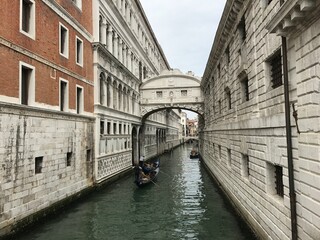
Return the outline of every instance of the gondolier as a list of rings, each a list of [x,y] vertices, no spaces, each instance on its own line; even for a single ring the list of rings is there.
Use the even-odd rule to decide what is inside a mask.
[[[143,167],[144,161],[144,156],[141,156],[139,160],[139,166],[142,167]]]

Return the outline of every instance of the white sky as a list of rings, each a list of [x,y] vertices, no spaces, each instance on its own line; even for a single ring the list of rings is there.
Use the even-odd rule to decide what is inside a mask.
[[[198,76],[202,76],[210,53],[214,38],[215,33],[219,23],[226,0],[218,0],[220,1],[209,0],[140,0],[146,14],[154,32],[166,56],[171,68],[179,68],[182,72],[193,71]],[[197,114],[187,111],[188,118],[193,119]]]
[[[192,71],[198,76],[202,77],[213,42],[215,33],[220,20],[221,16],[226,0],[220,0],[218,1],[210,0],[140,0],[146,14],[156,36],[166,56],[171,68],[178,68],[183,72]]]

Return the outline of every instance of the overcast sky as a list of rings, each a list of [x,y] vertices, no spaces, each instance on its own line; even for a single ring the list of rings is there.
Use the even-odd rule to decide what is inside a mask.
[[[182,72],[193,71],[196,76],[202,77],[214,39],[215,33],[219,23],[226,0],[215,1],[211,0],[140,0],[148,19],[159,42],[164,52],[171,67],[180,69]],[[188,118],[193,119],[197,114],[187,111]]]
[[[212,45],[214,37],[226,0],[215,1],[211,0],[140,0],[150,23],[157,38],[166,56],[171,68],[178,68],[183,72],[192,71],[198,76],[202,76],[205,68]]]

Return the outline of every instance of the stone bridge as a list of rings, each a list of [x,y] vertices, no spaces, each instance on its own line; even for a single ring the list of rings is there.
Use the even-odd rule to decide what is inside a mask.
[[[201,79],[194,76],[191,72],[184,74],[180,71],[176,69],[169,71],[165,71],[156,77],[150,78],[143,82],[140,88],[141,98],[141,109],[142,119],[146,119],[150,115],[155,112],[165,109],[183,109],[192,111],[197,113],[202,116],[204,112],[203,101],[203,95],[200,86]]]

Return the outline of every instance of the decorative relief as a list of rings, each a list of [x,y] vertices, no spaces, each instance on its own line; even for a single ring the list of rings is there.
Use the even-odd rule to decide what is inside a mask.
[[[98,160],[98,179],[100,179],[108,177],[113,175],[118,172],[120,172],[126,169],[132,165],[131,154],[129,153],[124,153],[122,154],[114,155],[110,157],[106,157]]]

